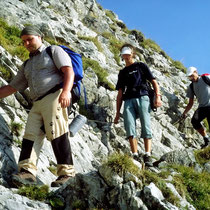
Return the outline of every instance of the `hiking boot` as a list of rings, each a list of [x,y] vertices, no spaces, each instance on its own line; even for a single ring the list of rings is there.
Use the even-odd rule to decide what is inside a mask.
[[[36,178],[35,176],[26,170],[25,169],[21,169],[19,173],[16,174],[12,174],[11,180],[13,185],[16,187],[20,187],[24,185],[35,185],[37,183]]]
[[[138,161],[139,157],[138,154],[134,153],[132,154],[132,158]]]
[[[145,154],[143,158],[144,162],[146,167],[153,167],[152,159],[151,156],[149,156]]]
[[[132,154],[132,158],[137,161],[141,163],[143,162],[143,159],[141,155],[137,154]]]
[[[208,146],[210,142],[210,139],[207,137],[203,137],[204,143],[205,144],[201,145],[201,148],[204,148]]]
[[[51,187],[59,187],[63,185],[65,183],[71,178],[73,177],[71,176],[66,175],[63,175],[59,176],[56,180],[51,183]]]

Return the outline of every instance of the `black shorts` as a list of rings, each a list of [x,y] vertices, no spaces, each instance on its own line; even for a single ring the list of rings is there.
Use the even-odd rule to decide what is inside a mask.
[[[201,128],[202,126],[200,122],[206,118],[207,118],[208,124],[209,126],[210,124],[210,107],[201,107],[197,109],[194,114],[192,118],[191,122],[193,126],[193,128],[197,130]]]

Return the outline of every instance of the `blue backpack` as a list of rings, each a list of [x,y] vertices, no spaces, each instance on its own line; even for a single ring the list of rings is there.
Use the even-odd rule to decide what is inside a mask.
[[[63,45],[57,45],[59,46],[70,56],[72,63],[73,68],[75,75],[74,84],[71,92],[72,96],[72,104],[76,103],[79,101],[81,94],[81,85],[83,77],[83,71],[82,56],[79,54],[73,51],[67,47]],[[51,58],[53,60],[51,48],[51,46],[50,46],[46,48],[46,51]],[[85,108],[87,105],[86,91],[84,85],[83,86],[84,93],[85,99]]]

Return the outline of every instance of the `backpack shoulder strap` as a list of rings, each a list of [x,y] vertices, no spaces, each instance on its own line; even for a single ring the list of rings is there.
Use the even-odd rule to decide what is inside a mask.
[[[24,61],[23,66],[25,69],[26,63],[27,63],[29,59],[28,59]]]
[[[53,59],[51,46],[48,46],[46,49],[47,54],[51,57],[52,61]]]
[[[193,82],[191,82],[190,87],[190,88],[194,95],[195,95],[194,89],[193,86]]]
[[[202,75],[201,76],[201,77],[206,84],[210,86],[210,78],[206,76],[209,75],[210,75],[210,74],[204,74]]]

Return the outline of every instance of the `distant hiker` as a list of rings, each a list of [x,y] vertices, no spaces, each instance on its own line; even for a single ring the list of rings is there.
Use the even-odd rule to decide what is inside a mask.
[[[129,140],[132,153],[133,157],[138,159],[136,127],[136,122],[137,118],[140,118],[141,126],[141,136],[144,140],[145,152],[144,159],[145,165],[150,167],[152,166],[151,153],[152,135],[150,117],[150,110],[151,112],[150,102],[147,89],[145,87],[146,80],[149,80],[154,88],[156,96],[154,102],[156,107],[161,107],[161,101],[158,83],[156,82],[155,78],[146,64],[137,62],[134,61],[135,55],[135,48],[129,44],[124,44],[121,49],[121,54],[122,58],[125,62],[126,66],[119,73],[116,88],[118,90],[117,101],[117,110],[114,122],[116,124],[118,123],[120,116],[120,109],[124,100],[124,110],[123,114],[124,120],[124,124],[127,136]]]
[[[185,95],[189,98],[189,102],[182,115],[183,118],[186,118],[186,115],[192,107],[194,103],[194,96],[196,96],[199,104],[198,108],[195,112],[192,118],[191,122],[193,126],[193,128],[197,130],[202,136],[205,143],[201,146],[204,147],[208,146],[210,139],[207,135],[207,134],[201,123],[206,117],[207,119],[209,127],[210,125],[210,74],[203,75],[199,76],[198,73],[197,69],[194,67],[189,67],[187,70],[187,75],[190,81],[193,81],[190,85],[187,90],[187,95]]]
[[[75,175],[73,164],[72,154],[69,139],[68,117],[67,108],[70,104],[71,100],[71,95],[70,91],[72,88],[74,80],[74,73],[71,60],[67,53],[60,46],[52,46],[53,61],[47,53],[46,48],[42,41],[42,33],[35,26],[26,26],[21,33],[21,38],[25,47],[30,53],[30,57],[23,65],[11,82],[7,85],[0,88],[0,98],[8,96],[18,91],[23,91],[29,87],[30,92],[30,96],[33,101],[33,106],[29,113],[22,144],[22,147],[18,164],[19,172],[12,175],[12,183],[17,186],[36,183],[37,163],[42,145],[45,137],[51,142],[54,153],[57,160],[57,180],[51,183],[51,187],[58,187]],[[45,132],[40,128],[44,125]]]

